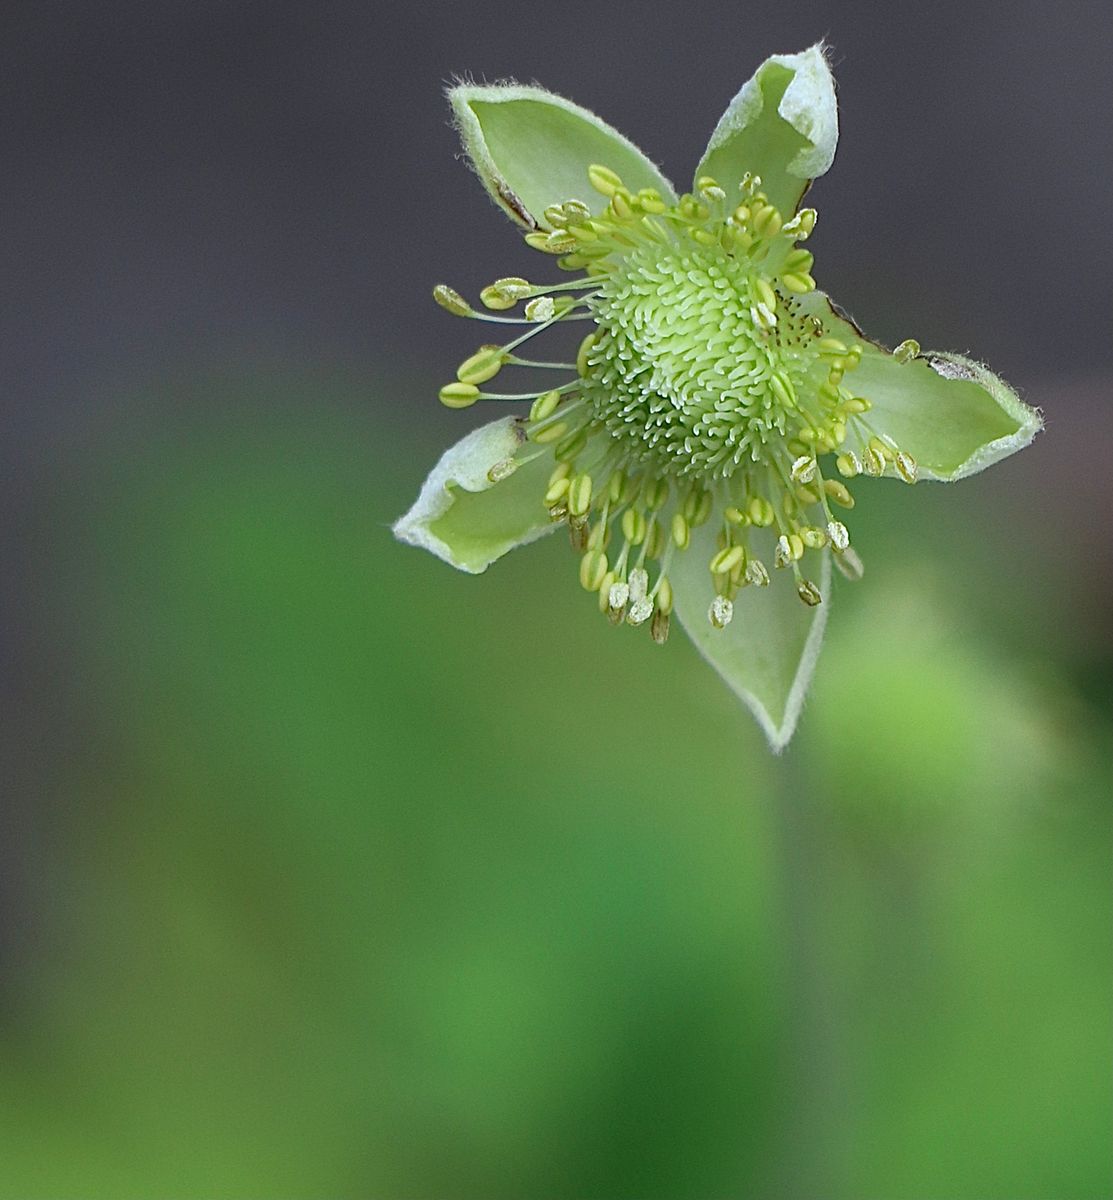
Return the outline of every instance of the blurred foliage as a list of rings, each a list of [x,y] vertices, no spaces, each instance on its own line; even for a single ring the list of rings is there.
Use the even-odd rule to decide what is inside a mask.
[[[137,405],[91,436],[42,511],[42,643],[66,665],[58,703],[79,744],[62,745],[44,818],[36,920],[7,976],[0,1036],[1,1192],[8,1197],[574,1197],[1087,1200],[1111,1193],[1108,692],[1081,691],[1073,663],[1010,644],[1010,614],[978,551],[977,484],[890,491],[857,522],[868,578],[840,589],[814,695],[786,758],[769,759],[756,728],[678,634],[664,650],[598,619],[558,538],[513,555],[476,580],[392,542],[387,524],[407,504],[438,447],[414,443],[366,405],[367,381],[231,377]],[[932,530],[945,500],[953,539],[907,536],[923,491]],[[1007,587],[1022,612],[1027,576],[1014,563]]]

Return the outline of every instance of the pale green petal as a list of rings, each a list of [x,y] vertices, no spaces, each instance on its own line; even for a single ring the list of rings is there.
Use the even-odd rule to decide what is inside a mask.
[[[545,227],[544,208],[576,198],[598,213],[608,202],[588,184],[587,167],[598,163],[617,173],[629,189],[655,188],[670,202],[676,198],[671,184],[632,142],[587,110],[539,87],[508,85],[487,86],[458,85],[447,92],[463,144],[480,179],[496,203],[518,223],[526,228]]]
[[[827,171],[833,162],[838,134],[837,108],[833,80],[820,44],[794,55],[775,55],[766,60],[730,103],[714,131],[695,176],[712,175],[731,197],[737,196],[737,185],[746,173],[761,175],[763,190],[786,218],[795,211],[811,180]]]
[[[509,550],[546,534],[555,527],[543,503],[547,478],[552,468],[552,455],[547,453],[524,463],[508,477],[493,485],[487,473],[498,464],[536,453],[536,447],[525,441],[522,421],[510,416],[475,429],[447,451],[429,474],[414,505],[392,528],[398,540],[426,549],[457,569],[478,574]]]
[[[804,561],[823,597],[823,603],[813,608],[800,601],[791,569],[772,569],[772,541],[768,553],[771,581],[768,587],[748,586],[735,598],[733,620],[724,630],[712,627],[707,613],[715,593],[707,564],[717,549],[715,523],[695,531],[689,548],[675,556],[669,574],[673,584],[676,614],[699,651],[754,714],[775,752],[780,752],[792,737],[818,656],[831,600],[830,553],[808,554]]]
[[[956,480],[980,471],[1028,445],[1043,426],[1039,412],[1022,402],[1001,379],[982,365],[960,355],[944,352],[924,352],[909,362],[901,362],[885,348],[865,338],[853,322],[833,309],[827,298],[816,292],[806,298],[805,306],[820,317],[829,333],[845,342],[861,340],[864,351],[860,365],[844,377],[844,385],[870,401],[872,407],[865,419],[877,433],[886,435],[916,460],[921,477],[944,481]],[[859,450],[859,441],[852,435],[845,448]]]

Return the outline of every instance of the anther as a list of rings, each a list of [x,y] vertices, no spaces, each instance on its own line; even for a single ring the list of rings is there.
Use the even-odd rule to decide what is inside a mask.
[[[710,560],[709,569],[713,575],[728,575],[734,567],[744,562],[745,552],[742,546],[734,545],[720,551]]]
[[[608,563],[606,554],[601,550],[589,550],[582,558],[580,568],[580,581],[585,590],[592,592],[598,591],[608,570]]]
[[[581,474],[574,477],[570,482],[568,503],[569,511],[573,516],[582,517],[589,511],[592,497],[592,480],[589,474]]]
[[[645,515],[638,508],[629,508],[623,513],[621,527],[625,538],[633,545],[639,545],[644,541],[647,531],[647,523]]]
[[[723,595],[716,595],[710,605],[708,612],[708,618],[713,627],[721,630],[731,623],[733,616],[733,603]]]
[[[492,465],[487,472],[487,479],[493,484],[497,484],[512,475],[518,469],[518,463],[513,459],[506,459]]]
[[[454,315],[461,316],[469,316],[475,311],[462,296],[456,290],[445,284],[437,284],[433,290],[433,297],[436,303]]]
[[[670,581],[667,576],[662,576],[659,580],[656,589],[656,602],[658,610],[665,614],[672,612],[674,600],[673,589]]]
[[[833,547],[837,552],[845,552],[849,544],[849,533],[846,526],[842,522],[836,521],[830,521],[827,526],[827,533]]]
[[[653,642],[658,645],[663,645],[667,642],[670,630],[670,615],[666,612],[656,609],[653,614],[650,630]]]
[[[781,404],[787,408],[796,408],[796,396],[795,389],[787,373],[783,371],[778,371],[771,374],[769,380],[770,388]]]
[[[566,422],[560,421],[550,425],[542,426],[529,432],[529,437],[538,444],[547,444],[560,440],[567,432],[568,427]]]
[[[839,455],[836,459],[836,467],[840,474],[847,478],[853,478],[861,473],[862,467],[857,455],[852,451],[848,451]]]
[[[539,296],[528,302],[524,310],[525,316],[529,321],[543,322],[552,318],[556,309],[555,299],[550,296]]]
[[[806,579],[801,579],[797,586],[797,591],[798,595],[803,602],[810,607],[818,606],[822,601],[822,595],[816,585],[812,582]]]
[[[460,383],[477,385],[488,381],[498,374],[504,363],[504,351],[499,346],[484,346],[461,364],[457,371],[457,378]]]
[[[642,624],[652,616],[654,609],[653,603],[647,598],[643,598],[634,601],[630,606],[626,618],[627,623],[633,626],[638,626]]]
[[[444,386],[439,391],[438,395],[442,404],[449,408],[458,409],[469,407],[476,402],[480,395],[479,388],[469,383],[455,382]]]
[[[591,164],[588,169],[588,179],[592,187],[601,194],[611,198],[619,188],[623,186],[621,178],[617,174],[606,167],[598,164]]]
[[[763,497],[755,496],[750,499],[747,508],[747,512],[752,523],[759,527],[767,527],[773,524],[775,513],[771,502]]]
[[[770,578],[767,569],[760,560],[751,558],[746,565],[744,577],[748,583],[762,587],[770,585]]]
[[[671,523],[671,534],[673,542],[680,550],[688,546],[690,539],[690,527],[687,519],[683,514],[678,512],[673,515]]]
[[[560,403],[562,393],[554,389],[540,395],[532,404],[529,415],[529,420],[534,423],[539,423],[549,418],[556,410]]]
[[[921,350],[920,344],[914,339],[906,339],[899,344],[893,351],[893,356],[901,363],[906,363],[911,361],[919,355]]]
[[[901,451],[896,454],[895,461],[897,470],[903,480],[909,484],[916,483],[918,476],[918,466],[913,456]]]
[[[544,496],[544,502],[547,507],[551,507],[560,502],[569,490],[570,484],[568,477],[562,477],[551,482]]]
[[[629,601],[630,595],[630,589],[628,583],[619,581],[611,583],[609,587],[607,604],[610,609],[617,611],[624,610]]]
[[[824,481],[824,490],[835,502],[846,508],[853,508],[855,504],[854,498],[847,487],[840,480],[828,479]]]
[[[629,573],[628,580],[630,600],[635,603],[645,599],[648,593],[648,572],[643,568],[634,568]]]
[[[817,464],[813,456],[804,455],[799,457],[793,462],[790,473],[792,480],[799,483],[808,483],[816,476]]]

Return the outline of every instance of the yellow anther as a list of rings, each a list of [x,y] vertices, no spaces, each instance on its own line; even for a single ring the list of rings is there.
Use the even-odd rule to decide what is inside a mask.
[[[718,239],[716,235],[707,229],[701,228],[693,228],[688,230],[689,236],[700,245],[707,247],[715,246],[718,243]]]
[[[659,610],[666,615],[672,611],[674,600],[673,588],[667,576],[662,576],[658,583],[656,591],[656,603]]]
[[[869,449],[880,455],[885,462],[892,462],[895,458],[895,454],[892,448],[885,443],[880,437],[872,436],[869,442]]]
[[[814,526],[804,526],[799,531],[799,536],[806,548],[813,549],[819,549],[826,545],[828,539],[828,535],[824,530]]]
[[[760,207],[755,207],[752,216],[752,227],[760,236],[772,239],[782,229],[783,221],[780,212],[772,205],[766,204]]]
[[[529,420],[534,423],[538,423],[547,419],[555,412],[560,403],[561,393],[555,389],[538,396],[531,406]]]
[[[605,574],[598,590],[598,601],[600,613],[606,614],[611,607],[610,600],[610,595],[611,589],[614,585],[617,577],[612,570],[608,570]]]
[[[863,452],[862,457],[863,472],[872,477],[878,477],[884,473],[886,463],[884,455],[879,451],[875,450],[872,446],[868,446]]]
[[[816,585],[809,580],[803,579],[798,583],[797,588],[798,596],[804,603],[810,607],[815,607],[822,603],[822,595]]]
[[[579,200],[575,199],[570,199],[563,204],[563,209],[567,222],[572,223],[581,223],[591,217],[591,210],[586,204]]]
[[[709,568],[713,575],[727,575],[738,565],[744,562],[745,556],[744,548],[739,545],[732,545],[716,553],[710,561]]]
[[[806,507],[815,504],[819,502],[819,493],[814,487],[802,486],[798,486],[795,490],[795,495],[797,500],[801,506]]]
[[[608,496],[612,504],[620,502],[623,496],[627,480],[627,476],[623,470],[617,469],[610,477],[608,484]]]
[[[754,282],[754,291],[755,299],[766,306],[771,312],[775,313],[777,306],[777,297],[774,290],[767,280],[759,276]]]
[[[546,506],[551,507],[561,501],[569,490],[570,482],[568,478],[561,478],[551,482],[544,496],[544,502]]]
[[[590,366],[589,357],[592,349],[595,343],[596,338],[594,334],[588,334],[582,341],[577,353],[576,362],[577,371],[580,377],[586,377]]]
[[[793,249],[786,257],[784,261],[783,270],[792,273],[807,274],[811,269],[814,263],[814,257],[811,252],[803,249]]]
[[[840,357],[845,356],[848,352],[848,348],[841,340],[831,337],[823,337],[817,344],[816,349],[822,355],[829,357]]]
[[[831,366],[828,373],[827,380],[828,384],[833,388],[837,388],[841,383],[844,376],[844,369],[842,364],[842,360],[836,360]]]
[[[797,561],[802,558],[805,550],[805,544],[800,534],[795,532],[788,535],[788,543],[792,560]]]
[[[775,512],[770,501],[761,496],[753,496],[747,506],[747,511],[752,523],[759,527],[767,527],[773,524],[775,517]]]
[[[576,242],[582,244],[578,247],[582,253],[584,250],[582,243],[590,243],[597,242],[599,238],[599,232],[589,223],[573,225],[568,228],[568,234],[575,239]]]
[[[751,210],[746,204],[739,204],[732,213],[731,218],[736,224],[743,227],[747,225],[751,217]]]
[[[835,502],[846,508],[853,508],[855,503],[854,499],[848,488],[840,480],[828,479],[824,481],[824,490]]]
[[[667,538],[667,534],[660,522],[654,519],[650,521],[646,541],[647,557],[653,559],[660,558],[665,548]]]
[[[475,385],[486,382],[498,374],[504,363],[503,351],[501,347],[493,346],[484,346],[461,364],[457,371],[458,382]]]
[[[526,305],[524,311],[525,316],[528,320],[538,322],[549,321],[556,313],[556,303],[554,298],[550,296],[540,296],[529,301]]]
[[[638,204],[643,212],[652,216],[660,215],[668,211],[668,206],[654,189],[646,189],[638,192]]]
[[[589,511],[592,497],[592,481],[591,476],[585,473],[573,477],[569,486],[569,492],[568,505],[570,513],[574,516],[583,516]]]
[[[787,408],[795,408],[797,401],[794,385],[785,371],[777,371],[772,373],[769,379],[769,387],[781,405]]]
[[[566,479],[570,476],[572,469],[570,463],[558,463],[551,473],[548,482],[550,486],[559,480]]]
[[[690,539],[690,526],[684,515],[678,512],[673,515],[671,523],[671,534],[673,542],[678,548],[683,549],[688,546]]]
[[[842,402],[842,407],[845,412],[850,415],[862,414],[869,411],[872,406],[870,401],[864,397],[852,397]]]
[[[547,207],[543,210],[542,217],[545,224],[551,228],[567,226],[568,218],[563,204],[555,204]]]
[[[543,249],[550,254],[561,255],[573,252],[577,249],[579,238],[569,229],[555,229],[548,234]]]
[[[599,520],[592,529],[587,542],[588,547],[592,549],[606,548],[609,544],[610,540],[610,529],[608,524],[601,520]]]
[[[570,254],[562,257],[557,260],[557,264],[562,270],[571,271],[576,271],[581,270],[587,267],[591,261],[588,257],[582,254]]]
[[[580,582],[584,589],[590,592],[598,591],[608,571],[608,560],[606,554],[601,550],[588,550],[583,556],[580,566]]]
[[[781,275],[781,282],[786,290],[795,294],[806,294],[816,289],[816,282],[810,274],[806,273],[789,272]]]
[[[861,343],[855,343],[850,348],[843,360],[844,370],[852,370],[858,367],[861,361],[863,350]]]
[[[506,294],[497,289],[496,285],[489,285],[480,292],[480,300],[486,308],[495,311],[503,311],[514,307],[517,302],[517,298]]]
[[[745,526],[751,523],[750,517],[740,509],[734,506],[729,506],[724,511],[724,515],[725,519],[740,526]]]
[[[562,420],[553,424],[531,430],[529,435],[532,440],[539,444],[548,444],[559,440],[564,437],[568,429],[568,424]]]
[[[918,466],[913,456],[901,451],[896,454],[895,463],[898,472],[906,483],[912,484],[916,482],[918,477]]]
[[[456,290],[445,284],[437,284],[433,290],[433,297],[436,303],[454,315],[463,316],[471,315],[474,311],[468,303]]]
[[[644,541],[647,531],[647,523],[645,515],[637,508],[628,508],[623,515],[621,524],[623,535],[631,545],[639,545]]]
[[[813,208],[805,208],[798,212],[797,217],[799,224],[798,234],[801,238],[805,238],[811,234],[814,230],[817,218],[817,211]]]
[[[462,409],[470,406],[476,402],[480,395],[479,388],[469,383],[455,382],[444,386],[439,391],[439,399],[446,407],[454,409]]]
[[[588,169],[588,179],[592,187],[601,194],[608,197],[612,197],[618,189],[623,186],[621,178],[607,167],[597,164],[591,164]]]
[[[899,344],[893,351],[893,356],[901,363],[906,363],[911,361],[919,355],[921,348],[919,343],[914,339],[906,339]]]
[[[628,221],[633,218],[635,211],[629,193],[622,189],[615,192],[612,196],[610,202],[610,210],[619,221]]]

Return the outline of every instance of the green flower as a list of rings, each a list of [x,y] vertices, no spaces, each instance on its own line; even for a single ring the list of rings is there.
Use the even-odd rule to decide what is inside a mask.
[[[655,641],[665,642],[674,613],[703,654],[752,710],[777,751],[791,738],[822,640],[833,564],[852,579],[863,573],[842,516],[855,502],[846,481],[863,476],[952,481],[978,471],[1031,442],[1040,417],[985,367],[955,354],[923,351],[910,339],[891,352],[870,339],[814,285],[812,254],[801,246],[815,229],[816,212],[798,206],[811,181],[831,166],[838,134],[833,82],[820,46],[799,54],[770,57],[730,103],[697,167],[692,191],[680,195],[635,146],[588,111],[537,87],[460,85],[448,92],[465,149],[492,199],[525,231],[525,241],[574,278],[548,283],[501,277],[481,292],[482,312],[444,284],[433,295],[452,314],[520,327],[507,343],[481,345],[439,394],[444,405],[460,409],[481,401],[529,403],[529,411],[476,428],[443,456],[394,533],[464,571],[478,573],[506,552],[563,524],[579,559],[579,579],[612,624],[646,625]],[[527,344],[556,325],[586,323],[575,362],[537,361]],[[489,389],[495,376],[508,367],[543,381],[507,391]]]

